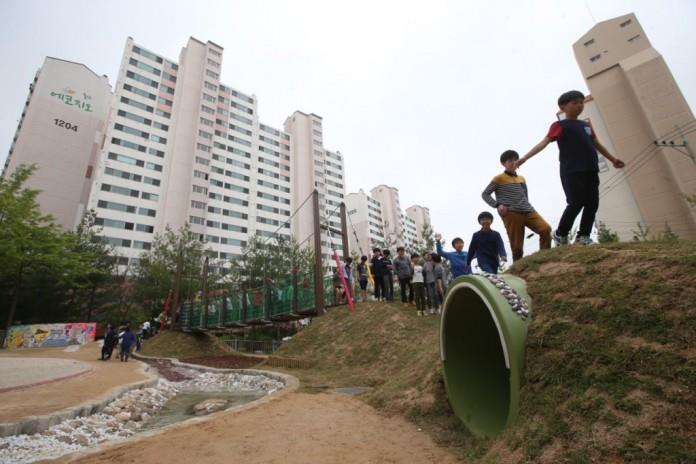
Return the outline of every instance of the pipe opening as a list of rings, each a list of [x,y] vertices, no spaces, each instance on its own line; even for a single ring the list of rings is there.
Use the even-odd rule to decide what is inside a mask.
[[[506,426],[510,407],[510,371],[506,364],[505,352],[493,311],[484,300],[485,296],[469,285],[460,285],[451,289],[452,294],[447,296],[442,325],[442,351],[444,376],[450,403],[455,413],[475,435],[495,436]],[[489,305],[495,304],[492,300]]]

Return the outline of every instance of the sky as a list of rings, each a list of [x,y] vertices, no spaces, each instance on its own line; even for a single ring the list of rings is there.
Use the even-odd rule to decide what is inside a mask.
[[[344,154],[347,193],[384,184],[399,188],[402,208],[417,204],[430,208],[433,226],[448,242],[456,235],[467,241],[479,227],[475,219],[481,211],[490,209],[479,196],[494,175],[502,171],[498,158],[505,149],[514,149],[523,154],[543,138],[557,111],[556,100],[567,89],[588,91],[572,53],[572,44],[597,22],[632,12],[636,14],[653,46],[663,55],[691,108],[696,100],[696,46],[692,31],[696,20],[696,1],[685,0],[486,1],[362,1],[340,2],[331,0],[239,1],[91,1],[3,0],[0,4],[0,62],[4,63],[0,86],[5,93],[0,111],[0,165],[4,164],[31,81],[46,55],[83,63],[99,74],[107,74],[113,86],[128,35],[141,45],[176,61],[189,36],[224,46],[221,82],[258,97],[260,121],[278,128],[295,109],[323,116],[325,147]],[[519,170],[527,179],[532,204],[554,227],[566,205],[558,175],[557,148],[552,145]],[[503,231],[502,222],[497,217],[493,227]]]

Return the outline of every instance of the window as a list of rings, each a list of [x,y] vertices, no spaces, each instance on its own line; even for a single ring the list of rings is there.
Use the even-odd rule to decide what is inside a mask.
[[[158,97],[157,101],[160,103],[170,107],[173,106],[173,102],[170,100],[162,97]]]
[[[151,244],[150,242],[136,241],[133,241],[133,248],[138,249],[146,250],[150,250],[151,248]]]
[[[197,178],[201,178],[207,180],[208,178],[208,174],[204,172],[196,170],[194,170],[194,177]]]
[[[250,119],[240,115],[238,115],[234,113],[230,113],[230,116],[234,119],[247,124],[250,125],[252,125],[253,121]]]
[[[143,183],[150,185],[156,186],[160,186],[161,184],[160,180],[146,176],[143,179]]]
[[[206,139],[212,140],[213,136],[214,135],[210,133],[202,130],[198,130],[198,135]]]
[[[131,240],[109,237],[103,236],[105,237],[102,237],[102,241],[106,244],[113,246],[120,247],[129,248],[131,245]]]
[[[214,103],[216,102],[216,98],[204,92],[203,92],[202,96],[204,100]]]
[[[204,87],[207,89],[217,92],[218,88],[218,86],[214,84],[207,81],[204,81]]]
[[[136,108],[152,113],[154,112],[154,108],[152,107],[136,101],[129,99],[125,97],[121,97],[120,101],[123,103],[127,104]]]
[[[156,100],[156,95],[150,93],[137,87],[132,86],[124,83],[123,88],[128,91],[140,96],[153,100]]]
[[[253,98],[235,90],[230,89],[230,92],[232,95],[242,100],[253,104],[254,101]]]
[[[210,161],[204,158],[197,156],[195,158],[195,162],[202,165],[209,166],[210,162]]]
[[[150,134],[146,132],[126,126],[123,125],[115,122],[114,127],[115,129],[131,135],[137,136],[145,139],[149,139]]]
[[[154,227],[150,225],[142,224],[137,224],[136,226],[136,230],[141,232],[152,233],[154,232]]]
[[[142,192],[141,194],[141,198],[147,200],[157,201],[159,199],[159,195],[151,193],[146,192]]]
[[[582,44],[587,47],[588,46],[594,43],[596,41],[593,39],[591,39],[587,41]]]
[[[205,220],[203,218],[195,216],[190,216],[189,218],[189,222],[192,224],[204,225],[205,224]]]
[[[122,229],[129,230],[133,230],[134,226],[134,223],[117,220],[106,218],[99,218],[99,217],[95,219],[95,224],[101,226]]]
[[[163,78],[170,81],[175,83],[176,81],[176,77],[173,75],[166,72],[163,72]]]
[[[154,111],[156,115],[161,116],[169,119],[170,117],[171,119],[171,113],[169,113],[158,109]]]
[[[215,110],[204,105],[202,105],[201,108],[202,111],[209,114],[215,114]]]
[[[129,63],[130,64],[140,69],[144,70],[153,74],[159,77],[161,75],[161,71],[158,69],[154,67],[139,61],[133,58],[130,58]]]
[[[639,37],[640,39],[640,34],[638,34],[628,39],[628,42],[632,42],[638,39]]]
[[[219,74],[214,72],[210,70],[206,70],[206,76],[210,77],[217,80],[219,79]]]
[[[202,194],[207,195],[208,193],[208,191],[207,187],[197,186],[199,185],[193,185],[193,192]]]
[[[620,22],[620,27],[625,27],[632,23],[632,21],[633,20],[629,19],[625,21],[621,23]]]
[[[238,109],[244,111],[249,114],[253,114],[253,110],[252,109],[245,106],[237,103],[233,101],[231,101],[230,104],[230,106]]]
[[[141,207],[138,210],[138,214],[151,217],[155,217],[156,216],[156,212],[155,210]]]
[[[158,122],[153,122],[152,125],[154,128],[167,132],[169,128],[169,126]]]
[[[217,62],[211,59],[207,59],[207,64],[213,67],[218,68],[220,67],[220,64]]]
[[[151,120],[135,114],[121,110],[118,110],[117,115],[123,117],[149,126],[153,124]]]
[[[229,124],[229,128],[238,132],[244,134],[248,136],[252,136],[252,132],[248,130],[232,124]]]
[[[214,126],[214,122],[208,119],[201,117],[200,119],[200,123],[207,126],[212,127]]]
[[[137,73],[131,71],[127,71],[126,74],[127,77],[155,88],[158,88],[159,86],[158,82],[155,81],[145,77]]]
[[[120,162],[131,165],[143,167],[144,165],[144,161],[131,157],[110,152],[108,154],[108,159]]]
[[[228,139],[231,141],[247,146],[251,147],[251,142],[241,138],[230,135],[229,134]]]
[[[221,53],[215,49],[209,48],[208,50],[210,54],[216,57],[221,57]]]
[[[596,61],[601,58],[601,55],[599,54],[596,55],[590,58],[591,63],[592,62]]]
[[[144,50],[137,46],[133,46],[133,52],[150,59],[158,63],[163,63],[163,58],[160,57],[151,52]]]
[[[111,142],[116,145],[117,145],[139,151],[144,153],[147,149],[147,147],[131,142],[124,140],[123,140],[116,138],[112,138]]]
[[[174,95],[175,91],[175,89],[171,87],[169,87],[163,84],[160,84],[160,91],[163,91],[171,95]],[[170,106],[171,106],[171,104],[167,105]]]
[[[196,146],[197,148],[197,149],[202,151],[205,152],[211,152],[212,148],[210,146],[199,143],[198,142]]]
[[[101,189],[103,191],[119,194],[136,198],[138,197],[140,192],[136,190],[126,188],[117,186],[113,186],[109,184],[102,184]]]
[[[136,182],[140,182],[142,179],[141,175],[134,174],[109,167],[105,167],[105,174]]]
[[[100,208],[118,211],[129,213],[136,213],[136,207],[125,204],[114,202],[99,200],[98,203],[98,208]]]

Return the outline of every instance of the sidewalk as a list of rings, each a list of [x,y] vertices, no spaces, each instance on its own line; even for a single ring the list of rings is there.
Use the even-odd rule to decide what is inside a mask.
[[[144,372],[144,365],[134,359],[126,363],[121,362],[115,357],[110,361],[99,361],[101,347],[96,343],[90,343],[73,352],[66,352],[65,347],[39,348],[20,350],[4,350],[0,352],[0,412],[0,423],[16,422],[27,417],[44,415],[63,410],[107,395],[110,390],[131,383],[150,379]],[[22,369],[12,370],[18,361],[22,363]],[[4,379],[4,370],[10,370],[10,378]],[[66,367],[65,372],[60,366]],[[30,385],[25,388],[20,385]]]

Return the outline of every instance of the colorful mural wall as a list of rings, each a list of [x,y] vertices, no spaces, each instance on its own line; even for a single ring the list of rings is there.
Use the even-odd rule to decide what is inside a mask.
[[[95,340],[96,327],[96,323],[55,323],[49,324],[19,325],[11,327],[8,336],[7,347],[11,349],[18,348],[45,347],[73,345],[87,343]]]

